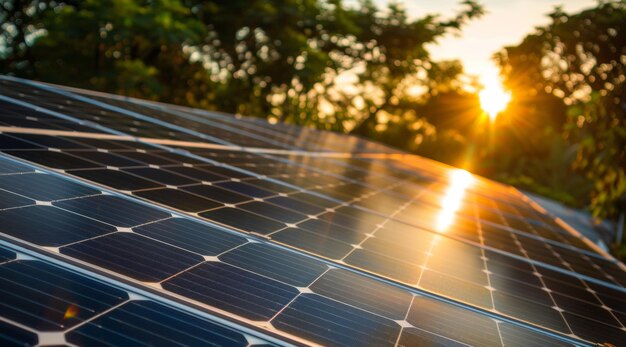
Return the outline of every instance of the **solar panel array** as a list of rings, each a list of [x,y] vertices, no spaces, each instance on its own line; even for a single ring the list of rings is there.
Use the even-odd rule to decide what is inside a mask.
[[[622,344],[626,341],[626,267],[569,227],[542,210],[514,189],[441,164],[355,137],[63,87],[0,76],[0,270],[3,281],[0,316],[0,340],[3,344],[30,345],[136,344],[297,345],[500,345],[504,346]]]

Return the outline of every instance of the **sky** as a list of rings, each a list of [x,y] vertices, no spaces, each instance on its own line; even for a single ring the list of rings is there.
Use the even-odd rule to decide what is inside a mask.
[[[594,6],[596,0],[477,0],[483,5],[487,12],[484,16],[471,22],[463,28],[459,37],[449,35],[440,40],[438,44],[430,47],[431,56],[436,60],[458,59],[462,61],[466,73],[479,76],[481,80],[497,75],[497,69],[491,59],[492,55],[502,47],[519,43],[527,34],[532,32],[535,27],[549,23],[549,18],[545,16],[557,5],[563,5],[565,12],[575,12]],[[408,0],[396,1],[404,4],[410,17],[418,18],[430,13],[438,13],[444,17],[452,15],[459,7],[460,0]],[[390,0],[374,0],[378,5],[385,6]]]

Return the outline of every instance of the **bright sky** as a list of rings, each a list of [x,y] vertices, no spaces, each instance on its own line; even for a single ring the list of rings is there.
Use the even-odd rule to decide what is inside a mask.
[[[550,21],[545,15],[550,12],[557,5],[563,5],[566,12],[574,12],[591,7],[597,2],[593,0],[479,0],[487,12],[482,18],[473,21],[463,29],[460,37],[449,36],[442,39],[437,46],[432,46],[430,50],[434,60],[460,59],[464,65],[466,73],[483,77],[492,76],[497,73],[495,66],[491,59],[492,55],[504,46],[517,44],[537,26],[546,24]],[[410,17],[420,17],[429,13],[437,13],[448,16],[458,9],[460,0],[405,0],[397,2],[404,3]],[[384,7],[390,0],[374,0],[378,4]]]

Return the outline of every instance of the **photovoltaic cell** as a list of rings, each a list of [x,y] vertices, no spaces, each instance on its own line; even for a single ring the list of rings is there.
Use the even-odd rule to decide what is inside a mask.
[[[352,329],[368,322],[396,334],[385,343],[393,343],[405,326],[397,322],[403,311],[407,312],[415,294],[344,270],[340,271],[316,260],[264,243],[250,242],[245,238],[183,218],[170,217],[134,227],[138,232],[123,230],[100,237],[90,238],[60,248],[60,254],[127,276],[141,283],[159,281],[162,289],[246,319],[268,321],[275,327],[284,327],[281,332],[301,338],[313,338],[309,333],[299,332],[296,328],[300,323],[290,321],[293,313],[305,318],[304,322],[316,323],[324,330],[340,328],[337,336],[329,335],[323,339],[333,339],[348,334],[347,341],[361,341],[357,335],[352,335]],[[68,334],[69,341],[92,341],[85,337],[104,324],[113,324],[112,320],[101,318],[96,323],[85,325],[74,334]],[[331,283],[361,285],[361,292],[344,290],[332,292],[327,288]],[[338,316],[349,317],[358,313],[363,320],[358,322],[328,321],[323,317]],[[210,245],[221,244],[220,249],[206,250],[206,246],[202,247],[202,239],[216,240]],[[77,203],[90,198],[76,197],[71,207],[79,211],[86,211]],[[436,305],[446,305],[433,299],[426,299]],[[305,304],[311,301],[325,306],[310,306]],[[169,244],[167,238],[173,238],[176,242]],[[319,312],[319,307],[325,307],[323,314]],[[166,265],[154,266],[155,261]],[[389,298],[386,302],[378,297]],[[397,301],[390,298],[402,298]]]
[[[118,345],[158,345],[162,344],[199,345],[209,342],[214,345],[221,346],[245,346],[249,344],[242,334],[220,326],[208,324],[202,320],[162,306],[152,302],[137,301],[127,303],[109,314],[94,320],[69,333],[67,337],[69,342],[79,345],[101,346]],[[142,328],[146,333],[142,336],[138,336],[137,331],[131,327],[129,323]]]
[[[110,308],[128,300],[126,293],[63,271],[57,271],[49,265],[37,263],[17,261],[3,264],[0,268],[0,274],[4,280],[2,300],[3,309],[2,314],[7,319],[41,331],[62,331],[103,313]],[[66,312],[71,305],[77,308],[74,314]],[[80,296],[76,295],[80,291]]]
[[[3,280],[0,302],[3,308],[0,314],[0,341],[6,346],[45,345],[66,344],[107,346],[112,344],[129,345],[143,345],[202,344],[209,341],[216,346],[248,346],[251,335],[245,334],[238,330],[168,306],[95,279],[88,274],[80,274],[43,261],[34,259],[24,260],[24,256],[0,246],[0,255],[3,259],[0,263],[0,275]],[[262,334],[250,340],[265,343]]]
[[[38,245],[44,246],[57,247],[84,239],[106,234],[116,230],[114,226],[79,215],[53,206],[41,205],[30,205],[19,208],[10,208],[0,211],[0,230],[1,232]]]
[[[61,253],[96,265],[101,267],[110,269],[120,274],[132,277],[145,282],[159,282],[203,261],[202,257],[169,245],[131,233],[122,232],[88,240],[61,248]]]
[[[348,137],[186,109],[87,93],[77,94],[50,86],[44,89],[0,77],[0,89],[12,111],[0,116],[4,126],[0,150],[9,154],[171,209],[172,213],[105,192],[66,180],[54,175],[38,173],[7,159],[0,162],[0,194],[9,194],[1,213],[24,221],[16,227],[0,230],[14,239],[58,249],[59,254],[131,279],[138,286],[148,285],[249,322],[261,329],[270,325],[286,336],[324,344],[410,345],[414,343],[488,345],[558,344],[554,334],[577,341],[619,344],[624,336],[624,268],[529,204],[522,195],[505,186],[475,177],[455,201],[449,201],[450,189],[459,185],[451,168]],[[107,227],[95,234],[63,227],[88,221]],[[52,119],[78,125],[83,133],[60,133]],[[41,222],[24,223],[42,212],[47,223],[58,234],[49,235]],[[280,151],[293,149],[351,152],[324,154]],[[31,175],[40,198],[28,189]],[[125,135],[146,137],[140,143]],[[24,128],[42,129],[37,134]]]

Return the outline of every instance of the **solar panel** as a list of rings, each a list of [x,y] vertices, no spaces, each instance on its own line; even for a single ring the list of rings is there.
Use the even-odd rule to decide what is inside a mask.
[[[149,290],[159,300],[172,301],[181,313],[163,313],[162,309],[128,306],[109,319],[98,318],[78,333],[63,330],[68,343],[93,344],[94,330],[109,321],[106,331],[126,333],[125,326],[113,322],[135,316],[137,329],[159,330],[150,315],[154,314],[162,325],[187,324],[205,341],[214,339],[196,330],[196,319],[213,319],[218,326],[250,343],[250,329],[261,343],[368,345],[462,344],[497,345],[621,343],[626,335],[625,267],[568,226],[550,216],[514,189],[420,157],[405,154],[358,138],[227,115],[2,77],[0,83],[0,138],[0,242],[7,247],[23,247],[54,262],[53,274],[69,264],[80,268],[82,276],[95,277],[114,288],[121,281],[135,291]],[[161,337],[177,342],[176,333],[163,331]],[[21,328],[21,323],[3,315],[2,321]],[[15,341],[31,342],[27,333]],[[37,329],[25,330],[42,336]]]

